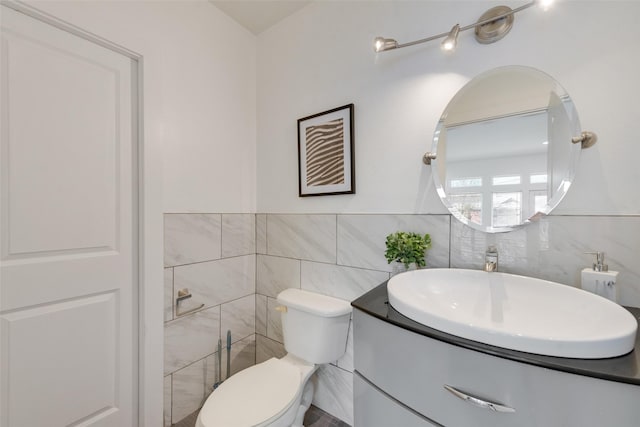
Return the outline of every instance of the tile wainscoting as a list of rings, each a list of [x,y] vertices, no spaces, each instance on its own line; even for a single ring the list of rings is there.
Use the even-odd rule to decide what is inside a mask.
[[[255,294],[255,214],[164,214],[165,274],[165,298],[164,397],[164,426],[171,426],[200,408],[215,382],[226,379],[226,334],[229,329],[232,335],[231,360],[231,374],[255,364],[256,347],[255,322],[256,303]],[[202,308],[193,313],[177,317],[175,303],[179,289],[188,288],[193,296],[181,303],[180,311],[184,312],[204,304]],[[217,341],[222,338],[222,373],[217,370]]]
[[[243,343],[235,346],[240,352],[233,365],[236,370],[285,354],[279,313],[275,311],[276,297],[281,290],[292,287],[310,290],[351,301],[389,278],[391,269],[384,257],[386,234],[400,230],[431,234],[433,245],[427,256],[428,267],[481,268],[487,246],[497,245],[501,271],[537,277],[579,287],[580,270],[593,262],[584,252],[596,250],[605,252],[610,269],[620,271],[618,283],[620,304],[640,307],[640,216],[550,216],[513,232],[497,234],[487,234],[470,229],[448,215],[410,214],[166,214],[165,219],[166,270],[165,284],[169,297],[166,303],[165,393],[167,418],[175,423],[198,408],[207,393],[217,339],[229,329]],[[314,379],[316,386],[314,405],[349,424],[353,425],[353,352],[350,332],[346,355],[339,360],[319,370]],[[175,320],[173,304],[178,288],[188,287],[194,295],[192,304],[207,304],[204,309],[193,315]]]

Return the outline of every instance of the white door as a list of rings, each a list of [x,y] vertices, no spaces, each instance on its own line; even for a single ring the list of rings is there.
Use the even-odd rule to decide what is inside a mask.
[[[137,255],[135,147],[136,61],[113,50],[1,5],[1,140],[0,163],[1,184],[0,229],[1,255],[0,298],[0,427],[106,426],[120,427],[135,426],[137,390]]]

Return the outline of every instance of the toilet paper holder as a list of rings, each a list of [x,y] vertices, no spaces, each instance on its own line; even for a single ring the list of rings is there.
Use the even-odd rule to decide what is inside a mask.
[[[186,311],[180,311],[180,303],[187,299],[191,298],[193,296],[187,288],[182,289],[178,290],[178,296],[176,299],[176,317],[180,317],[194,312],[204,307],[205,306],[204,302],[197,307],[190,309]]]

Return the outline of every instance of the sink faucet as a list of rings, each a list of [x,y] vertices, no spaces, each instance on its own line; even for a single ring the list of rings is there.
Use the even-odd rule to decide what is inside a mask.
[[[498,254],[496,246],[489,246],[485,253],[485,258],[484,271],[489,272],[498,272]]]

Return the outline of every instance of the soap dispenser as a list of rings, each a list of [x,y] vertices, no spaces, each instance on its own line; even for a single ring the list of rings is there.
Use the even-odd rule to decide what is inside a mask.
[[[582,269],[581,278],[582,289],[596,294],[606,298],[617,303],[617,294],[616,283],[618,272],[616,271],[609,271],[604,259],[604,252],[587,252],[587,254],[592,254],[596,255],[596,261],[593,265],[593,267]]]

